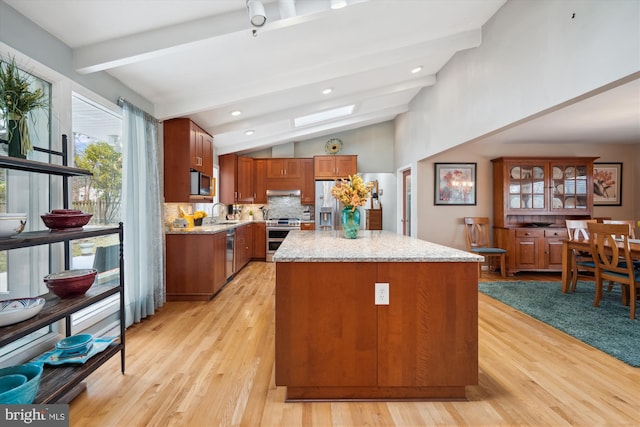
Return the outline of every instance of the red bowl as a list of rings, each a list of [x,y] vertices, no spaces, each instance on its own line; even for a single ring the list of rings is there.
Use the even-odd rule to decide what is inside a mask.
[[[50,274],[44,277],[44,281],[47,287],[56,295],[62,299],[74,296],[83,295],[91,287],[94,282],[97,271],[96,269],[78,269],[76,270],[67,270],[57,273]]]
[[[82,214],[49,214],[41,215],[42,220],[48,228],[55,231],[81,228],[88,223],[93,215],[81,213]]]
[[[80,210],[70,209],[54,209],[49,213],[54,214],[66,214],[64,215],[71,214],[80,214],[84,213]]]

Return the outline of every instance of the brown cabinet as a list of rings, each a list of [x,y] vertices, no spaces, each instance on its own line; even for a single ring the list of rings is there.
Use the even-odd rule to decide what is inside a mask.
[[[287,399],[325,399],[354,398],[368,399],[411,398],[465,398],[465,385],[478,384],[477,300],[477,263],[457,264],[454,270],[449,263],[290,262],[276,264],[276,300],[275,385],[287,387]],[[373,296],[377,282],[389,283],[389,305],[374,305]],[[455,334],[447,333],[454,328]]]
[[[566,238],[565,218],[591,218],[593,209],[592,173],[594,157],[533,158],[503,157],[492,160],[493,170],[494,245],[507,249],[507,269],[509,274],[523,270],[527,271],[536,270],[561,271],[561,257],[562,239]]]
[[[366,209],[366,230],[382,230],[382,209]]]
[[[301,159],[300,163],[301,163],[302,176],[301,181],[301,204],[315,204],[315,188],[314,167],[314,163],[313,159]]]
[[[211,202],[214,198],[206,196],[190,195],[190,171],[195,170],[209,176],[213,175],[213,138],[189,119],[180,118],[167,120],[163,123],[164,131],[164,186],[165,202]]]
[[[301,177],[301,168],[300,159],[296,158],[271,158],[267,160],[267,178],[270,179],[277,178],[275,179],[281,178],[296,179]]]
[[[253,236],[252,257],[253,259],[264,260],[266,259],[266,224],[263,222],[255,222],[253,225]]]
[[[314,172],[316,180],[346,178],[357,173],[357,156],[353,155],[324,155],[320,156],[314,156]]]
[[[253,175],[254,183],[254,199],[253,203],[260,204],[269,202],[266,195],[267,185],[267,159],[253,159],[254,170],[254,177]]]
[[[235,254],[236,272],[241,270],[250,260],[252,256],[253,246],[253,224],[246,224],[236,228],[235,235]]]
[[[311,222],[302,222],[300,225],[300,229],[304,231],[307,230],[305,231],[315,230],[315,224]]]
[[[235,154],[226,154],[219,157],[219,177],[220,201],[225,204],[246,203],[254,203],[254,170],[253,159],[248,157],[242,157]]]
[[[225,269],[226,236],[224,232],[213,234],[166,234],[166,271],[167,283],[166,288],[168,301],[209,300],[224,286],[226,280]]]

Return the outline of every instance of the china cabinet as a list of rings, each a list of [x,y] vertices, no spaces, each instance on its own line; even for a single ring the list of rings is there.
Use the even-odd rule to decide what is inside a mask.
[[[71,335],[71,316],[78,311],[105,300],[113,295],[119,295],[119,309],[120,337],[101,352],[90,358],[82,365],[62,365],[55,367],[45,366],[40,385],[34,403],[38,404],[55,403],[65,403],[72,390],[81,384],[83,380],[112,357],[120,353],[121,373],[125,372],[125,332],[124,309],[124,263],[122,255],[123,227],[121,222],[118,227],[88,228],[63,232],[51,232],[47,230],[25,232],[13,237],[0,239],[0,251],[58,243],[63,243],[65,251],[65,269],[70,269],[70,241],[114,234],[119,235],[119,280],[117,284],[94,284],[84,295],[63,299],[57,297],[51,293],[44,295],[46,302],[44,308],[36,316],[16,324],[0,327],[0,347],[7,345],[36,331],[64,319],[66,327],[65,336]],[[0,157],[0,168],[62,176],[64,192],[63,199],[64,208],[68,208],[68,177],[92,175],[89,171],[66,166],[66,136],[63,136],[63,152],[35,148],[37,150],[61,156],[63,160],[62,165],[5,157]]]
[[[543,158],[521,157],[502,157],[493,160],[493,177],[494,245],[507,249],[507,268],[509,275],[518,271],[544,270],[549,271],[560,271],[562,239],[566,238],[565,219],[580,218],[591,218],[593,211],[593,189],[592,178],[594,157],[565,157]]]

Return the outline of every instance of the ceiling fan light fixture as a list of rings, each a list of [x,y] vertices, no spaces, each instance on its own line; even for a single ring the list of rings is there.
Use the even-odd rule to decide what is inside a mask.
[[[339,9],[343,8],[347,6],[347,1],[345,0],[330,0],[331,8],[332,9]]]
[[[266,20],[266,14],[265,9],[263,3],[259,0],[247,0],[247,6],[249,13],[250,20],[251,24],[255,27],[261,27],[265,24]]]

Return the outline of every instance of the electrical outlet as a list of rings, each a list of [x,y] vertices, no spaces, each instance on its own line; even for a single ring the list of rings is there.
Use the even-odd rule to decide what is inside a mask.
[[[389,305],[389,283],[375,283],[375,305]]]

